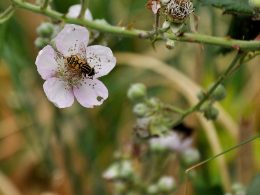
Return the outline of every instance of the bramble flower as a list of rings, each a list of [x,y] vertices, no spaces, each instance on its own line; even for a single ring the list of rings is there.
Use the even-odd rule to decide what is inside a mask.
[[[169,176],[164,176],[160,178],[158,182],[158,186],[160,191],[163,192],[168,192],[172,190],[172,189],[176,187],[176,184],[174,178]]]
[[[103,178],[108,180],[121,179],[128,179],[132,177],[134,173],[134,172],[132,164],[129,160],[121,160],[123,161],[113,163],[103,174]]]
[[[62,108],[68,107],[72,105],[74,101],[74,96],[81,105],[85,107],[90,108],[97,105],[101,105],[108,96],[108,90],[102,82],[98,80],[98,78],[107,74],[113,69],[116,63],[116,60],[110,48],[98,45],[88,46],[89,38],[89,33],[87,29],[78,25],[66,24],[64,28],[54,39],[55,48],[49,45],[43,48],[39,53],[36,59],[37,70],[41,76],[45,81],[43,86],[45,94],[50,101],[54,103],[57,107]]]
[[[74,5],[70,6],[69,11],[68,9],[67,17],[76,18],[79,16],[81,9],[81,5],[79,4]],[[91,43],[101,34],[98,31],[94,30],[89,30],[90,34],[89,43]],[[93,17],[89,9],[86,9],[84,15],[84,19],[87,20],[93,21]]]
[[[155,138],[153,138],[149,140],[151,149],[154,150],[161,150],[165,149],[170,150],[176,152],[182,152],[186,150],[191,147],[192,143],[192,141],[191,137],[184,138],[180,136],[177,132],[172,132],[168,134],[168,135]]]

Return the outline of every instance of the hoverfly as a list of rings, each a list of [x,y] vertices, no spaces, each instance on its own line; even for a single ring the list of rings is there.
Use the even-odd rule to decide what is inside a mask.
[[[95,75],[95,71],[94,67],[90,67],[86,60],[80,57],[82,56],[78,55],[71,55],[71,56],[66,58],[67,63],[69,67],[77,71],[79,70],[81,74],[82,74],[86,77],[87,76],[91,77]]]

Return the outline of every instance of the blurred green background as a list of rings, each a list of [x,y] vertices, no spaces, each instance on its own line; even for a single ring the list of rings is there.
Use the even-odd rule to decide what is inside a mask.
[[[34,62],[38,52],[34,45],[34,41],[37,37],[36,30],[37,26],[49,18],[19,9],[15,14],[13,18],[0,26],[0,171],[22,194],[35,195],[51,192],[59,194],[71,194],[68,176],[64,170],[64,166],[69,165],[74,168],[73,172],[75,179],[84,190],[84,194],[112,194],[111,185],[101,178],[102,173],[113,160],[113,153],[117,150],[122,150],[131,143],[135,121],[132,111],[132,106],[126,95],[128,87],[134,82],[144,82],[149,88],[149,94],[160,98],[164,101],[185,108],[189,106],[181,92],[175,89],[170,82],[163,77],[150,70],[135,68],[122,63],[117,65],[115,69],[107,76],[101,79],[109,90],[109,97],[102,106],[91,109],[86,109],[75,103],[71,108],[58,110],[47,99],[42,89],[43,82],[37,72]],[[195,82],[205,88],[212,83],[228,64],[234,53],[221,54],[219,47],[187,43],[180,43],[172,50],[167,50],[164,43],[156,43],[154,50],[149,41],[119,37],[106,34],[102,34],[115,54],[119,52],[129,52],[158,59],[181,71]],[[239,140],[243,140],[260,131],[260,70],[258,57],[251,62],[241,67],[225,84],[229,96],[221,103],[224,108],[234,120],[238,126]],[[90,9],[94,18],[105,18],[110,24],[126,26],[148,30],[152,29],[154,17],[145,7],[146,0],[90,0]],[[259,140],[240,150],[226,154],[227,162],[233,182],[238,182],[247,185],[260,169]],[[199,17],[198,26],[198,31],[202,33],[220,36],[225,36],[228,31],[232,19],[231,15],[222,14],[221,10],[211,7],[204,7],[195,1],[196,13]],[[214,161],[200,168],[197,182],[192,194],[222,194],[223,190],[217,165]],[[196,145],[201,153],[203,159],[212,156],[208,141],[195,117],[191,116],[187,119],[187,123],[196,129]],[[227,148],[237,143],[220,124],[216,124],[219,137],[223,148]],[[53,5],[58,11],[66,13],[70,5],[80,3],[75,0],[53,0]],[[9,4],[9,0],[1,0],[0,5],[1,12]],[[62,150],[67,152],[67,161],[63,162]],[[60,129],[60,139],[55,138],[56,129]]]

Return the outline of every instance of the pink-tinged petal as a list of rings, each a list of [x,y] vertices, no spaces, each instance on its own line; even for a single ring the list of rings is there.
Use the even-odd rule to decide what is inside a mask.
[[[155,0],[153,1],[152,2],[152,7],[151,7],[154,14],[157,14],[159,9],[161,8],[160,2],[158,2]]]
[[[64,108],[69,107],[73,104],[74,100],[74,96],[73,93],[72,88],[67,89],[69,88],[68,87],[65,82],[60,80],[60,79],[53,77],[55,78],[50,78],[46,80],[43,86],[44,90],[45,93],[48,99],[58,107],[60,108]]]
[[[48,45],[47,45],[39,52],[37,57],[35,63],[37,67],[37,70],[43,79],[45,79],[45,80],[54,76],[58,67],[58,65],[55,59],[56,53],[52,47]]]
[[[76,18],[79,16],[81,9],[81,5],[79,4],[75,4],[77,5],[72,5],[69,9],[67,15],[67,17]],[[93,20],[92,14],[91,13],[89,9],[86,9],[84,16],[85,19],[88,20]]]
[[[115,67],[116,63],[116,59],[113,55],[113,54],[110,48],[103,46],[97,45],[93,45],[95,46],[90,46],[86,48],[86,56],[88,64],[92,67],[94,67],[96,73],[94,77],[97,78],[106,75]]]
[[[88,108],[92,108],[97,105],[101,105],[106,98],[107,100],[108,95],[108,91],[105,85],[100,81],[96,79],[85,79],[81,86],[73,88],[73,91],[76,98],[81,105]]]
[[[54,40],[57,48],[59,52],[60,52],[66,57],[80,53],[85,53],[85,50],[87,46],[89,39],[89,34],[88,30],[84,27],[78,25],[70,24],[66,24],[62,31],[58,34]]]

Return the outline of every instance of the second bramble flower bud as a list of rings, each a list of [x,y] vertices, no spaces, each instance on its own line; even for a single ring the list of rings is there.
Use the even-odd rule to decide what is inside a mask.
[[[123,179],[126,180],[131,179],[134,174],[134,169],[133,169],[131,161],[127,160],[120,160],[122,161],[115,162],[104,172],[103,177],[104,179],[111,180]]]
[[[135,105],[133,109],[133,113],[138,117],[142,117],[146,116],[147,112],[148,114],[149,109],[146,104],[142,103],[139,103]]]
[[[140,83],[136,83],[136,84],[131,85],[129,89],[128,90],[127,95],[130,100],[134,101],[141,100],[146,97],[147,93],[146,86],[144,84]]]
[[[218,85],[216,89],[214,91],[212,95],[212,98],[217,101],[219,101],[223,100],[226,96],[226,91],[223,85]]]
[[[37,34],[41,36],[41,37],[45,37],[50,38],[52,35],[54,31],[54,27],[55,28],[53,24],[48,22],[44,22],[46,23],[42,23],[38,28],[37,26]]]
[[[165,192],[163,193],[171,192],[176,186],[176,184],[173,178],[169,176],[164,176],[160,178],[158,182],[158,186],[159,192]]]

